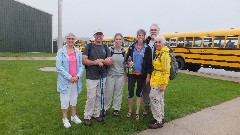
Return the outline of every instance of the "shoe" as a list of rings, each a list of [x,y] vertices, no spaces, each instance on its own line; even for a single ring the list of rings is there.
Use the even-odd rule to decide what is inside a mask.
[[[75,122],[77,124],[83,123],[82,122],[78,117],[76,114],[73,118],[71,115],[71,121]]]
[[[103,118],[99,116],[100,117],[96,117],[96,120],[99,122],[103,122],[104,118],[103,116]]]
[[[157,121],[158,120],[155,119],[151,120],[150,124],[156,123]],[[164,124],[165,123],[165,119],[162,119],[162,124]]]
[[[143,115],[147,115],[150,114],[151,111],[150,106],[145,106],[143,111]]]
[[[62,120],[65,128],[67,128],[71,127],[71,124],[70,124],[68,119],[67,118],[63,118]]]
[[[149,128],[152,129],[162,128],[163,127],[163,123],[161,122],[162,123],[156,122],[154,123],[149,124]]]
[[[89,126],[93,125],[92,124],[92,120],[90,119],[84,119],[84,125]]]
[[[127,118],[130,118],[132,116],[132,112],[128,112],[127,114]]]
[[[151,120],[150,124],[153,124],[157,122],[157,121],[158,120],[154,119],[152,120]]]
[[[135,117],[138,122],[140,119],[140,115],[138,114],[137,113]]]
[[[119,110],[114,110],[113,113],[114,116],[119,116]]]

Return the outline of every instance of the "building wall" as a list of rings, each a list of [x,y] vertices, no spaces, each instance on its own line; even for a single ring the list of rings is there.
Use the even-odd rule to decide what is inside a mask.
[[[0,52],[52,52],[52,15],[21,3],[17,1],[11,0],[0,0]]]

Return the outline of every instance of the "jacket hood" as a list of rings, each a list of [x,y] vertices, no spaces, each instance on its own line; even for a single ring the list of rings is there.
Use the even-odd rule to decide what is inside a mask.
[[[162,52],[166,52],[165,51],[169,52],[170,49],[166,46],[165,46],[160,50],[156,50],[156,54],[158,54]]]

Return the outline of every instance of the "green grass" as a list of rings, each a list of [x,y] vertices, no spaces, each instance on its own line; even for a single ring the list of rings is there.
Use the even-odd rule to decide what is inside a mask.
[[[1,75],[0,84],[0,118],[1,116],[0,125],[0,134],[18,134],[22,135],[43,134],[78,134],[83,135],[87,134],[92,135],[124,135],[136,133],[146,129],[148,124],[151,119],[151,116],[141,117],[141,122],[136,122],[135,118],[129,119],[126,118],[127,108],[127,90],[125,86],[122,107],[120,114],[120,117],[112,117],[111,112],[107,115],[105,124],[94,122],[92,127],[87,127],[82,124],[76,125],[72,123],[72,126],[69,130],[64,128],[61,120],[62,116],[60,108],[60,103],[59,94],[56,90],[57,72],[43,72],[39,70],[39,68],[49,66],[55,66],[55,61],[0,61],[0,77]],[[219,104],[237,97],[240,95],[240,84],[232,82],[212,79],[184,74],[179,74],[176,80],[170,81],[169,86],[165,93],[165,104],[166,120],[169,121],[176,119],[200,110],[207,107]],[[86,98],[86,89],[84,84],[83,91],[79,96],[77,108],[77,112],[81,119],[83,119],[84,110]]]
[[[4,52],[0,52],[0,57],[55,57],[56,55],[56,53],[18,53]]]

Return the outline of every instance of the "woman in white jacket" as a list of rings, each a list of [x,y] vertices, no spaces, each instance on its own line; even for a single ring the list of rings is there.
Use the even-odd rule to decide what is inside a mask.
[[[74,46],[76,38],[75,34],[69,33],[66,37],[66,45],[65,45],[60,49],[58,51],[56,58],[56,67],[58,74],[57,87],[57,91],[61,93],[60,94],[61,107],[63,115],[63,123],[66,128],[72,127],[68,120],[67,115],[69,104],[71,105],[72,112],[71,121],[76,122],[74,123],[78,124],[82,122],[78,117],[76,114],[76,107],[78,94],[81,92],[82,88],[82,76],[84,69],[84,67],[82,63],[82,55],[80,51],[76,48]]]

